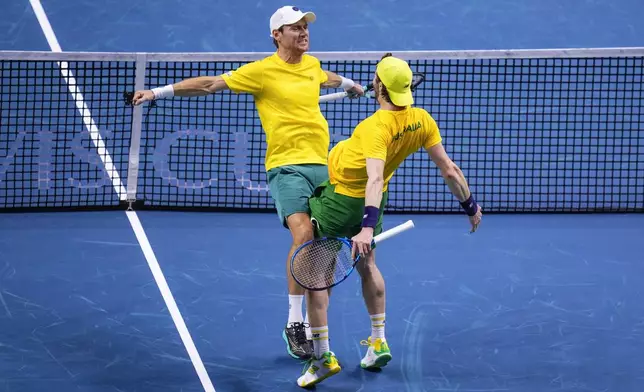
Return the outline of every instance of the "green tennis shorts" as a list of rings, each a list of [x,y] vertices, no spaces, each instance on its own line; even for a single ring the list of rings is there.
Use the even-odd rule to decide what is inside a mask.
[[[309,198],[317,186],[328,179],[328,169],[326,165],[316,164],[301,164],[299,165],[288,165],[275,168],[268,171],[267,175],[271,197],[273,198],[279,219],[283,226],[288,228],[286,220],[289,216],[295,213],[302,212],[309,214]]]
[[[315,189],[309,201],[311,216],[316,226],[316,237],[330,236],[351,238],[356,235],[361,231],[365,205],[365,199],[346,196],[335,192],[335,187],[327,180]],[[384,191],[380,208],[380,213],[377,225],[374,230],[374,236],[382,232],[382,221],[384,208],[387,201],[388,193]]]

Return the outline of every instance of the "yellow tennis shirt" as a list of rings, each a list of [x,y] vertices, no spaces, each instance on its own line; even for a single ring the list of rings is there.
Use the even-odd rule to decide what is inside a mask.
[[[297,164],[327,164],[327,159],[330,141],[327,122],[321,112],[319,105],[320,85],[328,79],[317,58],[305,54],[301,62],[297,64],[286,63],[276,53],[263,59],[246,64],[233,71],[228,72],[222,76],[231,91],[238,93],[245,92],[253,95],[262,126],[266,135],[267,147],[264,166],[267,171],[278,166]]]
[[[335,192],[348,196],[361,198],[365,196],[365,190],[368,178],[366,167],[366,158],[372,158],[383,160],[385,164],[383,176],[385,181],[383,192],[387,190],[387,186],[395,171],[407,157],[422,148],[428,149],[442,141],[439,129],[434,119],[425,110],[420,108],[409,107],[400,111],[379,110],[358,124],[351,137],[338,143],[331,151],[329,155],[329,172],[331,184],[335,185]]]

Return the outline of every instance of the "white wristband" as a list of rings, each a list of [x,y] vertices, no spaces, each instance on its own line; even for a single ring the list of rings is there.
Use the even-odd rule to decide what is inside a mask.
[[[172,85],[167,85],[165,86],[152,89],[152,91],[155,97],[155,99],[161,99],[171,97],[175,96],[174,95],[174,90]]]
[[[342,76],[340,76],[341,80],[341,83],[339,87],[345,89],[345,90],[351,88],[355,85],[355,82],[353,80],[345,78]]]

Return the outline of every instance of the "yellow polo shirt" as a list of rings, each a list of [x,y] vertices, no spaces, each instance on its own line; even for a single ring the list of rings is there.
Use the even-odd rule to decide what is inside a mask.
[[[336,144],[329,154],[329,170],[330,182],[335,185],[335,192],[348,196],[360,198],[365,197],[365,190],[368,178],[366,167],[366,158],[382,159],[385,163],[383,176],[385,181],[383,192],[387,190],[387,186],[395,171],[406,158],[421,148],[428,149],[442,141],[436,121],[422,108],[409,107],[401,111],[395,111],[379,110],[358,124],[351,137]]]
[[[305,54],[301,62],[297,64],[286,63],[276,53],[263,59],[246,64],[221,76],[231,90],[236,93],[249,93],[253,95],[262,126],[266,136],[267,147],[264,166],[267,171],[278,166],[297,164],[327,164],[327,159],[330,141],[327,121],[322,114],[319,105],[320,85],[328,79],[317,58]]]

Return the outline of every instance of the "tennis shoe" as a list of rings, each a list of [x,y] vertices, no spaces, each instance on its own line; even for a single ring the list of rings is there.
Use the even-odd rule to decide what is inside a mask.
[[[360,364],[363,369],[372,369],[385,367],[392,358],[390,350],[386,341],[378,337],[374,342],[370,336],[367,341],[364,340],[359,343],[362,345],[368,346],[367,352]]]
[[[298,378],[297,383],[299,386],[305,388],[313,386],[334,375],[341,371],[341,367],[333,352],[325,352],[319,359],[314,356],[308,360],[303,370],[302,375]]]
[[[294,322],[289,328],[288,324],[282,332],[282,336],[286,344],[287,351],[290,356],[296,359],[302,359],[307,360],[311,358],[313,353],[313,348],[312,341],[307,339],[305,328],[308,325],[300,322]]]

